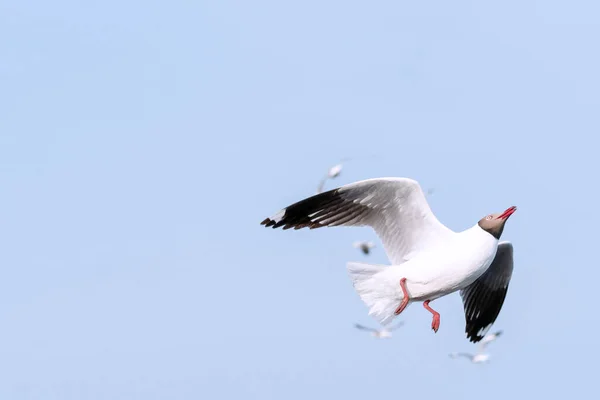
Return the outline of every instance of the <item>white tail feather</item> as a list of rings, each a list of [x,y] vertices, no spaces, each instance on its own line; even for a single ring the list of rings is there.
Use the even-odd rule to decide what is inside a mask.
[[[399,285],[399,280],[395,278],[388,273],[390,267],[385,265],[375,265],[362,263],[351,262],[347,264],[347,268],[355,289],[363,301],[369,308],[369,315],[376,319],[380,323],[384,325],[389,323],[396,317],[395,312],[397,308],[403,299],[403,295]]]

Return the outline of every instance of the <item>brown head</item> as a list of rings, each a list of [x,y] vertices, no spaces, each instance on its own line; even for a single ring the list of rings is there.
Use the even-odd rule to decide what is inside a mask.
[[[484,230],[492,235],[499,240],[504,228],[505,223],[508,219],[517,209],[514,205],[501,213],[491,214],[479,220],[478,225]]]

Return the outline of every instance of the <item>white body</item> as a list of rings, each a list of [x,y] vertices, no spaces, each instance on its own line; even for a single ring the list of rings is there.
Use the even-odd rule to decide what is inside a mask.
[[[342,164],[338,164],[334,166],[330,168],[330,169],[328,172],[328,177],[331,178],[335,178],[340,175],[340,174],[342,170]]]
[[[383,324],[390,322],[395,316],[394,312],[403,299],[403,292],[399,283],[402,278],[406,278],[406,286],[411,301],[433,300],[466,287],[472,283],[484,273],[493,261],[497,250],[498,240],[476,225],[463,232],[454,234],[450,240],[412,255],[410,260],[402,264],[388,266],[357,263],[348,263],[349,274],[359,295],[369,308],[369,314]]]
[[[478,363],[487,362],[490,358],[491,357],[487,354],[477,354],[472,358],[472,362],[474,363]]]
[[[377,331],[372,333],[373,335],[374,336],[378,338],[388,338],[392,337],[392,333],[388,331],[384,330],[380,331]]]

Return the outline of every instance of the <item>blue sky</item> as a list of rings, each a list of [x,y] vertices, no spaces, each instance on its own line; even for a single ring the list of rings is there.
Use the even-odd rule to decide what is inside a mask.
[[[0,399],[276,399],[394,397],[461,399],[473,395],[479,398],[584,396],[594,389],[597,327],[597,197],[600,72],[598,1],[508,1],[498,5],[466,1],[405,2],[307,1],[295,4],[273,1],[90,1],[0,2],[0,271]],[[407,323],[389,340],[377,341],[351,327],[354,322],[375,325],[346,277],[345,262],[365,259],[351,244],[356,239],[377,239],[367,227],[283,232],[260,228],[259,221],[287,205],[312,194],[325,170],[346,156],[351,158],[335,185],[373,177],[407,175],[436,190],[429,202],[439,219],[454,230],[466,229],[486,214],[518,205],[502,237],[515,243],[515,269],[506,302],[495,327],[506,334],[491,347],[492,363],[481,367],[447,357],[448,352],[475,350],[464,338],[464,318],[458,294],[432,302],[442,315],[439,333],[430,331],[430,314],[415,304],[399,318]],[[387,262],[380,249],[372,255],[372,262]]]

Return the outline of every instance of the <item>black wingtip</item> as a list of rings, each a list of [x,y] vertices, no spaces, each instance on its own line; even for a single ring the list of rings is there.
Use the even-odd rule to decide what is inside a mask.
[[[283,220],[280,221],[275,223],[276,222],[272,221],[273,222],[272,226],[274,230],[275,229],[278,228],[287,224],[287,221]]]
[[[261,225],[263,225],[268,228],[273,226],[275,229],[275,221],[271,220],[270,218],[266,218],[265,220],[261,222]]]
[[[360,211],[354,203],[349,203],[344,205],[344,201],[339,194],[339,188],[312,196],[291,205],[281,210],[276,214],[262,221],[261,225],[268,227],[276,228],[283,227],[283,230],[294,228],[295,230],[307,227],[311,229],[316,229],[333,223],[349,219],[353,214]],[[329,224],[324,225],[319,222],[321,220],[327,220]]]
[[[467,332],[467,337],[471,343],[477,343],[483,339],[483,336],[471,335],[470,336]]]

